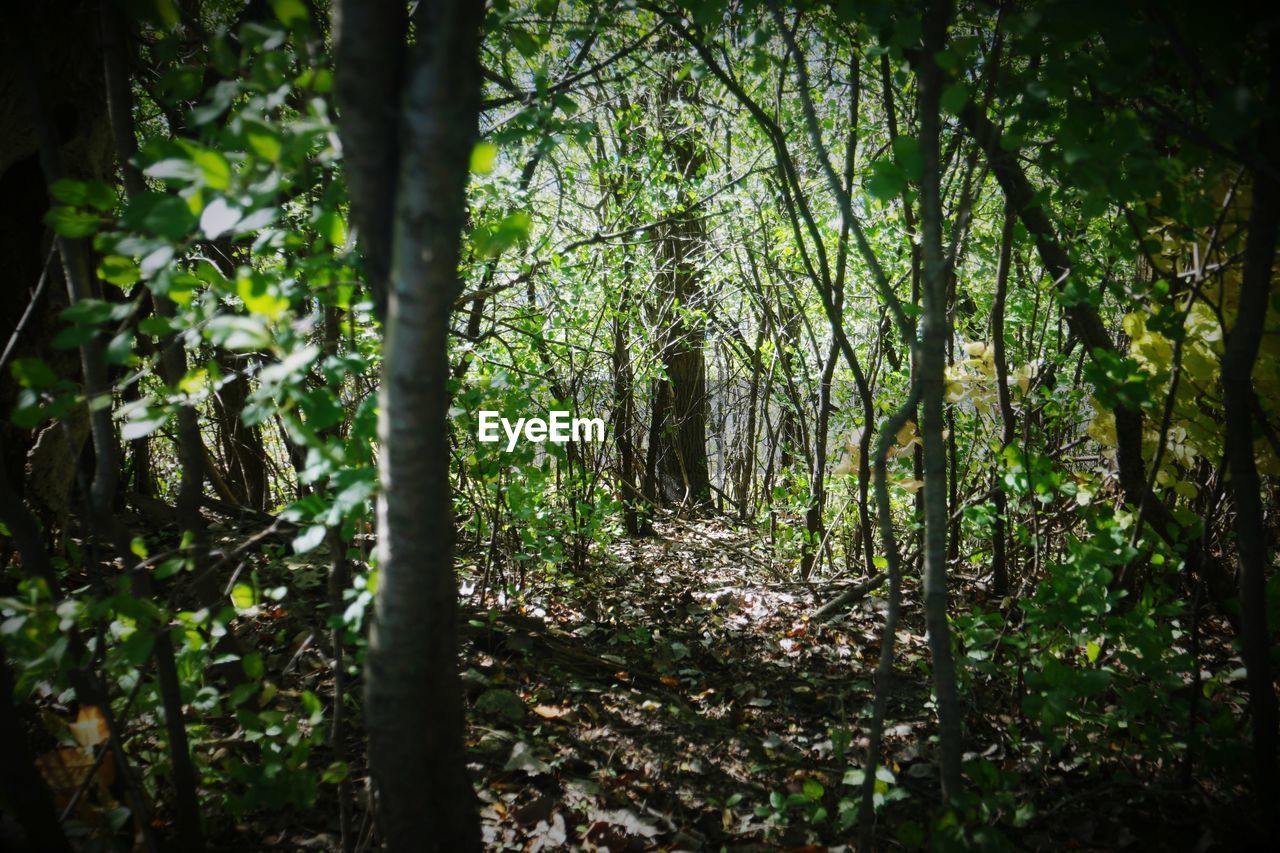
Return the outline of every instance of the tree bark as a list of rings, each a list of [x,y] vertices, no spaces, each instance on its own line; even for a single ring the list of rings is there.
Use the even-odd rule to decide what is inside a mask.
[[[1254,453],[1253,387],[1252,376],[1262,339],[1270,297],[1280,215],[1280,182],[1266,169],[1256,169],[1237,314],[1221,360],[1225,415],[1225,442],[1235,505],[1241,635],[1246,670],[1253,739],[1255,793],[1269,818],[1275,820],[1273,809],[1280,794],[1280,775],[1277,770],[1277,741],[1278,711],[1271,661],[1272,633],[1267,623],[1266,570],[1269,563],[1260,480]],[[1264,123],[1259,139],[1260,156],[1267,157],[1280,145],[1280,127],[1274,116]],[[1280,96],[1280,39],[1273,34],[1271,41],[1272,80],[1270,106],[1274,111]]]
[[[942,50],[951,13],[950,0],[933,0],[925,13],[922,61],[918,70],[920,138],[922,159],[921,200],[923,275],[923,329],[919,348],[924,487],[924,602],[928,629],[939,730],[942,794],[945,802],[961,792],[961,738],[960,715],[947,612],[946,563],[948,523],[947,462],[943,410],[945,387],[946,344],[951,332],[947,310],[947,268],[942,246],[941,166],[940,159],[940,98],[943,79],[935,55]]]
[[[484,5],[463,0],[425,0],[414,12],[415,40],[406,54],[403,91],[388,101],[380,58],[392,61],[409,33],[395,26],[344,28],[337,57],[350,63],[342,68],[348,161],[353,173],[381,173],[365,159],[386,156],[378,144],[361,151],[359,132],[378,125],[388,104],[399,104],[398,137],[401,142],[393,213],[369,207],[392,202],[392,196],[357,192],[370,222],[391,218],[390,255],[381,256],[377,240],[365,243],[367,269],[373,274],[385,264],[389,274],[379,430],[381,440],[378,562],[380,574],[368,659],[366,700],[370,764],[378,798],[379,824],[388,850],[479,850],[480,837],[474,792],[467,773],[463,738],[464,712],[457,666],[457,589],[452,560],[454,535],[449,467],[447,341],[451,306],[461,290],[458,268],[470,157],[477,130],[480,97],[479,38]],[[342,4],[343,26],[366,21],[369,5],[351,0]]]
[[[1004,330],[1005,309],[1014,234],[1015,213],[1011,205],[1006,203],[997,270],[995,295],[992,313],[992,342],[997,380],[997,391],[1002,428],[1001,435],[1001,451],[1008,447],[1014,440],[1016,425],[1008,383],[1008,365],[1005,347]],[[993,527],[992,589],[995,595],[1002,598],[1008,594],[1008,559],[1006,551],[1006,532],[1007,500],[1004,489],[998,482],[994,492],[996,515]],[[998,469],[1003,464],[1001,460],[996,460]]]
[[[356,2],[345,0],[334,5],[335,50],[335,96],[340,113],[339,130],[345,153],[346,180],[350,189],[351,211],[377,316],[385,319],[392,249],[395,195],[399,180],[401,140],[400,113],[408,27],[407,4],[392,2]]]
[[[660,310],[666,325],[661,355],[670,388],[665,427],[659,432],[661,497],[665,503],[704,507],[711,504],[710,481],[706,448],[707,410],[706,368],[704,350],[705,331],[700,321],[687,320],[685,312],[700,305],[702,298],[701,259],[707,236],[704,220],[684,203],[659,231],[657,278]],[[688,97],[688,80],[662,87],[657,98],[658,123],[673,161],[670,165],[683,183],[695,179],[705,160],[696,128],[685,124],[685,119],[677,114],[677,96]]]

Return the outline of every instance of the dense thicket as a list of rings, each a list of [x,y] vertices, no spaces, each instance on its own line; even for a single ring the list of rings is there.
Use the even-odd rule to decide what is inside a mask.
[[[735,844],[974,848],[1242,846],[1273,832],[1280,789],[1277,632],[1280,628],[1280,299],[1273,288],[1280,209],[1280,16],[1234,14],[1230,4],[1067,2],[665,2],[57,0],[5,11],[0,87],[0,254],[5,266],[0,442],[0,714],[2,838],[34,850],[280,846],[459,850],[504,844],[682,850]],[[596,769],[564,744],[572,731],[630,736],[636,717],[601,718],[588,675],[606,671],[678,771]],[[723,571],[746,593],[807,610],[763,643],[725,652]],[[479,441],[481,411],[515,420],[556,410],[606,422],[605,441]],[[683,737],[748,745],[748,768],[689,793]],[[759,667],[803,639],[818,657],[788,670],[786,703],[713,666]],[[534,650],[572,665],[564,683],[521,690]],[[776,732],[826,731],[803,761],[782,759]],[[1113,832],[1079,837],[1075,808],[1088,806]],[[667,558],[695,556],[677,596]],[[821,691],[807,666],[831,652]]]

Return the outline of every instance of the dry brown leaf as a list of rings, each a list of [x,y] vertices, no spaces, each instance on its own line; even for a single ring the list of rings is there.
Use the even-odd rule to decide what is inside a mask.
[[[566,708],[542,704],[538,704],[532,709],[535,714],[545,719],[557,719],[565,716],[571,712]]]

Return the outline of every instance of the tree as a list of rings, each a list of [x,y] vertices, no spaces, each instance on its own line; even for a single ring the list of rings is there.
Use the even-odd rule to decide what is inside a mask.
[[[949,0],[932,0],[925,10],[919,74],[920,147],[922,163],[921,194],[923,297],[923,312],[918,373],[921,388],[924,488],[924,594],[939,724],[942,790],[944,799],[957,797],[961,790],[961,747],[960,714],[947,611],[946,548],[948,521],[946,445],[943,436],[946,345],[951,333],[947,309],[947,266],[942,247],[941,168],[940,155],[942,72],[936,56],[944,47],[952,10]]]
[[[447,336],[452,305],[461,292],[458,276],[459,240],[466,209],[465,192],[479,109],[480,81],[477,57],[482,11],[480,4],[454,0],[419,4],[412,19],[418,38],[408,47],[404,18],[389,8],[351,2],[343,4],[338,60],[342,82],[344,136],[354,171],[377,175],[367,183],[356,182],[353,204],[370,227],[365,244],[371,276],[387,269],[387,303],[379,433],[382,446],[378,557],[380,578],[370,646],[366,693],[371,765],[377,792],[381,827],[388,850],[478,850],[480,841],[474,796],[464,763],[462,695],[457,672],[457,592],[452,555],[453,529],[449,473]],[[394,135],[401,142],[390,188],[384,147],[390,142],[368,128],[386,129],[387,104],[398,104]],[[403,80],[383,73],[403,54]]]
[[[669,504],[705,507],[711,502],[706,429],[708,398],[704,350],[705,332],[697,315],[705,306],[702,282],[707,236],[704,219],[677,188],[675,202],[659,228],[656,312],[665,331],[660,354],[667,375],[658,391],[665,403],[661,408],[665,418],[658,432],[649,438],[657,445],[662,500]],[[671,158],[667,168],[678,188],[697,180],[706,161],[700,132],[684,108],[694,91],[688,78],[661,86],[654,105],[664,153]]]
[[[1256,794],[1266,813],[1280,795],[1280,768],[1276,767],[1280,719],[1277,703],[1271,649],[1273,642],[1272,627],[1268,625],[1266,568],[1268,560],[1262,493],[1254,450],[1255,389],[1252,381],[1271,299],[1280,214],[1280,180],[1272,153],[1280,143],[1280,120],[1275,113],[1280,104],[1280,36],[1273,32],[1269,35],[1269,68],[1268,105],[1272,113],[1261,124],[1257,136],[1253,187],[1236,320],[1228,335],[1221,363],[1228,463],[1236,506],[1236,536],[1243,653],[1247,671],[1253,738]]]

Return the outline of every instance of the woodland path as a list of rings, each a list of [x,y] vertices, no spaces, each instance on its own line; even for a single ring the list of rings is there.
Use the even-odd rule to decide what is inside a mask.
[[[820,840],[833,842],[839,803],[855,791],[842,780],[861,750],[862,730],[850,727],[870,698],[879,645],[880,599],[866,599],[828,623],[809,622],[815,598],[804,584],[782,582],[742,533],[718,521],[693,522],[658,522],[656,537],[619,542],[611,549],[611,567],[543,609],[532,595],[523,615],[504,614],[493,624],[471,617],[465,678],[474,703],[470,735],[485,782],[483,816],[487,842],[518,847],[564,844],[629,849],[762,848]],[[893,726],[889,745],[910,788],[909,764],[927,757],[906,743],[911,724]],[[923,677],[899,685],[891,717],[913,703],[923,726]],[[909,655],[923,654],[924,637],[905,630],[899,636]],[[524,706],[502,703],[495,691],[512,691]],[[828,819],[809,823],[818,808],[826,808]]]
[[[532,589],[522,612],[464,615],[465,674],[470,708],[468,740],[480,780],[485,841],[491,849],[728,850],[844,850],[857,828],[841,830],[840,811],[857,803],[846,773],[862,764],[885,601],[866,596],[824,623],[809,618],[845,585],[856,585],[862,577],[813,585],[777,580],[788,566],[770,565],[748,531],[716,521],[669,520],[655,524],[657,536],[614,543],[608,568],[567,590],[560,585],[550,604]],[[1218,834],[1204,832],[1198,795],[1152,788],[1121,776],[1097,786],[1067,759],[1060,767],[1015,769],[1047,776],[1047,798],[1036,803],[1014,844],[1029,850],[1217,849],[1230,826]],[[896,796],[879,820],[924,825],[938,804],[926,644],[916,582],[906,579],[884,748],[895,774]],[[1008,728],[1033,732],[1035,723],[1021,718],[1016,697],[986,697],[988,715],[968,707],[968,748],[1004,766]],[[910,828],[903,832],[901,849],[912,849]],[[520,704],[500,700],[490,690],[519,698]]]
[[[719,520],[667,520],[656,523],[656,536],[614,542],[603,567],[584,580],[560,578],[525,590],[520,603],[481,611],[470,596],[460,613],[470,768],[478,786],[486,848],[510,850],[844,850],[857,828],[841,828],[841,808],[856,808],[856,789],[845,776],[862,763],[885,601],[868,595],[825,622],[810,617],[840,590],[865,579],[809,584],[780,580],[786,567],[769,563],[749,532]],[[1179,825],[1198,811],[1183,795],[1117,779],[1092,786],[1065,761],[1060,768],[1015,769],[1046,774],[1049,785],[1014,843],[1023,850],[1090,850],[1161,849],[1220,849],[1212,833],[1191,841]],[[923,825],[938,804],[926,646],[916,582],[907,578],[884,747],[895,776],[882,822]],[[967,746],[1002,767],[1009,730],[1032,730],[1013,697],[985,697],[990,715],[968,708]],[[262,850],[322,847],[334,837],[328,827],[312,826],[304,839],[296,825],[265,834]],[[317,645],[300,650],[278,650],[299,659],[294,674],[324,691],[325,665]],[[288,635],[292,614],[266,612],[257,643]],[[300,566],[293,573],[319,600],[324,593],[318,567]],[[1149,826],[1134,828],[1132,805],[1152,815]],[[894,849],[913,849],[908,827]],[[358,793],[365,773],[352,767]],[[350,732],[353,757],[362,732]]]

